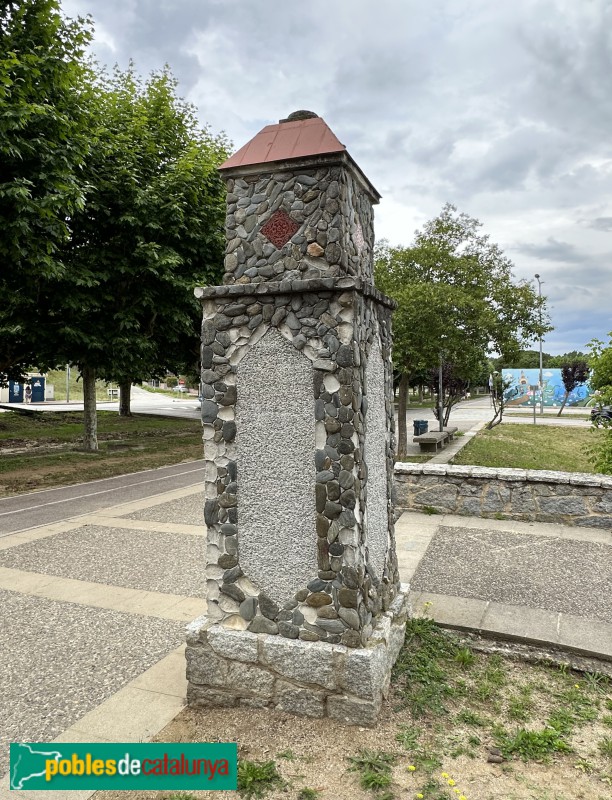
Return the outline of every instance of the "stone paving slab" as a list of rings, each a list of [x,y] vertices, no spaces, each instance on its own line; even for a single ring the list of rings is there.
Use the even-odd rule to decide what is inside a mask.
[[[0,601],[3,611],[3,624],[0,628],[0,651],[5,654],[0,662],[0,685],[2,689],[2,726],[0,732],[0,775],[8,766],[8,743],[12,741],[42,741],[52,739],[182,643],[184,639],[184,623],[128,614],[0,590]]]
[[[115,528],[120,527],[124,529],[137,530],[146,530],[155,532],[172,533],[203,537],[206,537],[206,527],[201,525],[144,520],[142,519],[133,519],[126,517],[106,516],[102,514],[87,515],[80,519],[81,525],[88,524]]]
[[[68,602],[129,613],[187,622],[202,614],[206,602],[201,598],[186,597],[173,594],[131,589],[114,586],[110,592],[108,585],[46,575],[4,567],[0,567],[0,588],[43,597],[47,599]]]
[[[204,491],[199,491],[198,493],[161,504],[142,509],[125,515],[127,519],[177,523],[199,526],[204,532],[205,526],[203,513],[204,505]]]
[[[487,601],[461,597],[450,597],[433,593],[415,591],[410,594],[414,612],[435,619],[440,625],[452,627],[461,630],[480,630],[482,620],[488,605]]]
[[[412,579],[412,589],[444,595],[476,599],[575,615],[612,623],[612,547],[603,543],[581,542],[549,536],[532,535],[528,537],[513,532],[441,526],[433,537]]]
[[[205,539],[194,536],[89,525],[36,541],[28,542],[0,552],[0,566],[40,573],[136,589],[177,594],[192,597],[204,597],[205,582],[203,566],[205,562]]]
[[[581,651],[598,653],[612,661],[612,625],[596,620],[590,620],[570,615],[562,615],[559,624],[559,642],[564,646]]]

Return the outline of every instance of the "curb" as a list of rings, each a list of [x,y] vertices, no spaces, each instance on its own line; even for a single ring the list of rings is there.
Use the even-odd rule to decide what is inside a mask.
[[[441,626],[464,632],[474,633],[487,638],[499,639],[572,653],[583,657],[612,662],[612,624],[597,620],[557,612],[474,599],[423,592],[412,592],[411,597],[415,615],[429,616]]]

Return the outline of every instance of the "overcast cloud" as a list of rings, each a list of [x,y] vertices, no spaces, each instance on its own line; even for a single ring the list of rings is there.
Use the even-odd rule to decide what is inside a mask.
[[[238,148],[264,126],[301,107],[322,115],[383,196],[376,213],[376,234],[396,244],[409,244],[415,229],[437,213],[447,200],[478,219],[516,265],[516,277],[531,279],[536,272],[542,276],[556,330],[546,338],[545,350],[555,353],[581,348],[593,337],[603,338],[612,327],[612,92],[612,0],[515,0],[511,3],[472,0],[311,0],[306,4],[276,0],[62,0],[66,15],[91,14],[97,27],[93,49],[100,63],[125,67],[131,57],[142,74],[170,63],[183,95],[198,107],[200,118],[216,131],[225,130]]]

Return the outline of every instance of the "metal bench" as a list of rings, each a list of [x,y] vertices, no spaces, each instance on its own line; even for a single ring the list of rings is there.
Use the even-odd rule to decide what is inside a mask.
[[[450,427],[440,431],[433,431],[413,437],[413,442],[418,443],[420,448],[421,452],[436,452],[443,449],[446,444],[454,439],[454,436],[458,429],[457,427]]]

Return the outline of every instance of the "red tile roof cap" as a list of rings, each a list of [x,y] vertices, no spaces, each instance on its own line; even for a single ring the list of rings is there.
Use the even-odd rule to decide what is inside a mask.
[[[309,112],[299,110],[277,124],[266,126],[252,139],[221,165],[220,169],[226,169],[326,154],[345,152],[346,148],[337,138],[323,119]]]

